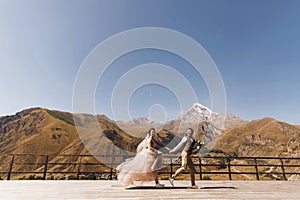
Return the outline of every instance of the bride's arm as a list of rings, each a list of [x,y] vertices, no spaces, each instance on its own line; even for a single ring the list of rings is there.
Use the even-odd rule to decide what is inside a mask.
[[[147,147],[150,151],[155,152],[156,152],[156,149],[151,146],[151,142],[153,138],[152,139],[152,135],[148,140],[147,143]]]

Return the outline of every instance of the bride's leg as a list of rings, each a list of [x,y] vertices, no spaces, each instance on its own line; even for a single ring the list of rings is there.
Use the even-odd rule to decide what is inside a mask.
[[[154,176],[155,185],[157,188],[161,188],[164,187],[164,184],[161,184],[158,179],[158,175],[157,171],[153,172],[156,174],[154,174],[155,178]]]
[[[154,171],[153,173],[155,184],[159,184],[158,176],[157,171]]]

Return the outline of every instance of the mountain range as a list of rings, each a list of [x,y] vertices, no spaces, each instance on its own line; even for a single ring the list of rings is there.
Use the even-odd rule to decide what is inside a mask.
[[[205,137],[207,146],[228,153],[234,153],[239,156],[275,156],[300,157],[300,126],[293,125],[270,118],[255,120],[249,122],[241,119],[233,115],[227,115],[214,113],[209,110],[209,115],[203,113],[206,108],[200,104],[195,104],[181,116],[164,124],[155,123],[146,121],[152,121],[147,118],[140,120],[133,120],[129,122],[116,122],[103,115],[77,114],[46,109],[47,108],[32,108],[21,111],[13,115],[0,117],[0,160],[5,159],[5,154],[18,153],[53,154],[53,155],[62,154],[108,154],[112,153],[111,145],[104,141],[109,141],[117,147],[114,151],[120,151],[125,150],[129,154],[134,152],[138,144],[146,134],[148,129],[151,127],[157,128],[159,140],[171,147],[175,145],[180,139],[184,130],[188,127],[194,128],[197,135],[206,124],[206,120],[211,120],[212,130]],[[50,161],[62,161],[67,158],[61,158],[57,156],[52,156]],[[29,160],[36,163],[40,158],[29,158]],[[18,161],[28,161],[28,158],[20,157]],[[25,168],[20,165],[15,167],[16,170]],[[78,157],[73,157],[73,162],[77,161]],[[200,132],[198,136],[203,137]],[[206,119],[208,115],[211,119]],[[219,126],[224,122],[224,126]],[[52,166],[52,171],[56,168]],[[96,127],[100,125],[100,129]]]

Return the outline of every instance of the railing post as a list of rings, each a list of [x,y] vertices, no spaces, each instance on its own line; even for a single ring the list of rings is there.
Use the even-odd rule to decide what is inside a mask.
[[[232,180],[231,172],[231,168],[230,161],[231,161],[230,157],[227,158],[228,166],[228,170],[229,180]]]
[[[46,180],[47,169],[48,163],[48,155],[46,155],[45,160],[44,169],[43,176],[43,180]]]
[[[202,164],[200,156],[199,158],[199,172],[200,180],[202,180],[203,179],[202,174]]]
[[[12,158],[10,163],[9,172],[8,170],[7,180],[10,180],[13,166],[14,160],[14,155],[13,153]]]
[[[110,168],[110,175],[109,180],[112,180],[113,170],[113,168]]]
[[[173,172],[173,161],[171,156],[170,158],[170,178],[172,176]]]
[[[283,176],[284,180],[287,180],[285,172],[284,165],[282,158],[280,158],[281,166]]]
[[[259,180],[260,180],[259,177],[259,173],[258,169],[257,160],[258,159],[254,158],[255,167],[256,173],[256,179]]]
[[[110,180],[114,179],[112,178],[113,172],[113,168],[115,160],[115,146],[113,146],[112,151],[111,158],[110,171],[110,175],[109,180]]]
[[[82,156],[80,154],[79,156],[79,161],[77,171],[77,175],[76,179],[79,180],[80,173],[81,163]]]

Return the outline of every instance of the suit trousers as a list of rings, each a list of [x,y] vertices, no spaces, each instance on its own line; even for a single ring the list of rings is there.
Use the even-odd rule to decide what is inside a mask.
[[[178,169],[177,169],[175,173],[172,177],[172,178],[176,178],[179,174],[185,170],[187,170],[187,166],[189,168],[191,181],[191,185],[195,185],[195,170],[192,159],[191,160],[191,156],[190,154],[186,152],[182,152],[181,155],[182,162],[181,163],[181,167]]]

